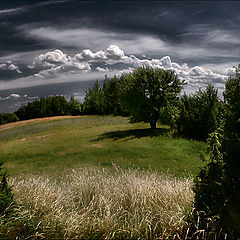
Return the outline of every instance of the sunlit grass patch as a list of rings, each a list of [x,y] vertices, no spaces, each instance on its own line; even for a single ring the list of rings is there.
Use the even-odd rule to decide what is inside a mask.
[[[59,236],[64,239],[74,238],[79,239],[117,239],[121,238],[132,239],[170,239],[176,231],[184,227],[184,218],[191,210],[193,197],[192,186],[192,180],[188,178],[179,179],[167,174],[161,174],[150,171],[143,171],[131,169],[124,170],[114,166],[114,170],[93,168],[87,169],[69,170],[64,173],[59,178],[50,178],[42,176],[33,176],[22,179],[16,178],[12,180],[15,198],[19,206],[22,206],[22,212],[26,221],[26,225],[32,226],[33,234],[48,238],[53,238]]]

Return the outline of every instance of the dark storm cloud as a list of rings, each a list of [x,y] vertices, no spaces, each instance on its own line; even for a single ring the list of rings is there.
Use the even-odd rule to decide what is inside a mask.
[[[33,4],[29,2],[22,6],[12,4],[7,8],[14,9],[21,9],[0,15],[0,33],[1,31],[0,42],[1,54],[6,54],[14,52],[29,51],[40,49],[54,48],[58,48],[53,42],[35,38],[25,34],[20,27],[31,24],[31,28],[46,27],[53,27],[59,29],[74,29],[82,27],[93,28],[117,32],[133,32],[143,34],[156,36],[167,42],[174,44],[185,43],[192,44],[196,43],[200,44],[207,32],[195,26],[206,24],[208,30],[215,29],[233,31],[239,36],[238,32],[240,21],[239,14],[239,9],[240,3],[236,2],[217,2],[191,2],[187,1],[181,2],[155,2],[131,1],[127,2],[111,1],[97,1],[79,2],[75,1],[67,2],[44,2],[47,4],[40,4],[35,0]]]
[[[239,62],[240,50],[240,19],[239,14],[240,2],[201,1],[197,2],[185,1],[54,1],[5,1],[0,4],[0,66],[10,59],[12,67],[2,65],[0,69],[0,86],[4,89],[8,89],[12,86],[19,87],[26,87],[29,83],[33,86],[48,84],[52,81],[58,82],[84,80],[103,77],[105,72],[120,73],[130,71],[134,68],[145,64],[156,67],[163,67],[162,63],[166,60],[170,61],[168,68],[175,70],[182,77],[186,77],[195,87],[212,82],[223,85],[227,69]],[[125,52],[111,64],[112,59],[107,56],[109,47],[114,45],[119,53]]]
[[[187,83],[185,91],[190,92],[200,87],[205,87],[208,83],[212,83],[222,92],[226,78],[234,72],[233,66],[240,62],[240,2],[236,1],[133,1],[67,1],[32,1],[0,1],[0,111],[14,111],[21,105],[38,97],[59,94],[63,94],[68,97],[73,95],[82,100],[86,89],[97,79],[102,80],[105,74],[111,76],[129,72],[139,66],[146,65],[156,68],[173,69],[181,79],[186,79]]]

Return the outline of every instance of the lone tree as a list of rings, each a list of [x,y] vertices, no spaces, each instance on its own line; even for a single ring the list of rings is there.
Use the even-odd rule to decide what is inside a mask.
[[[126,110],[130,113],[132,121],[137,122],[149,122],[152,130],[156,128],[156,124],[160,117],[160,112],[169,107],[173,106],[176,102],[178,98],[177,97],[181,90],[184,84],[184,81],[180,81],[177,76],[173,71],[160,69],[154,69],[150,67],[141,67],[136,69],[131,73],[122,76],[122,79],[124,87],[122,97],[122,101]]]

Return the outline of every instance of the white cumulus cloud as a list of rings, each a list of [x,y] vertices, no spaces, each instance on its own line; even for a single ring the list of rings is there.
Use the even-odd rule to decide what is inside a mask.
[[[78,61],[82,61],[99,60],[106,59],[106,55],[104,51],[101,50],[94,53],[89,49],[86,49],[84,50],[80,53],[79,53],[74,56],[74,60]]]
[[[0,97],[0,101],[5,100],[7,100],[11,98],[18,98],[22,97],[18,94],[14,93],[10,94],[9,96],[5,97]]]
[[[3,64],[0,64],[0,69],[5,69],[7,65],[5,63],[1,63]]]
[[[12,63],[12,61],[6,61],[6,63],[1,63],[0,66],[0,70],[4,70],[15,71],[18,73],[22,73],[19,68],[19,67]]]
[[[139,57],[134,55],[126,55],[123,50],[116,45],[112,44],[105,49],[100,49],[96,51],[92,51],[91,49],[85,49],[78,53],[71,55],[68,54],[59,49],[41,54],[35,58],[31,67],[36,72],[32,77],[36,79],[51,79],[56,82],[65,77],[71,81],[81,78],[88,79],[87,75],[96,76],[96,79],[102,78],[103,74],[106,73],[110,76],[116,74],[119,76],[124,73],[128,73],[134,70],[135,68],[143,66],[148,66],[155,69],[159,68],[174,71],[178,76],[180,80],[185,80],[188,84],[187,88],[194,90],[198,89],[198,87],[204,87],[208,84],[211,83],[217,87],[223,89],[225,81],[229,75],[233,74],[234,68],[225,69],[223,72],[216,71],[205,66],[194,66],[190,67],[187,63],[182,64],[172,61],[171,56],[164,56],[160,58],[152,58],[144,56]],[[2,68],[11,66],[11,70],[18,70],[12,62],[11,65],[7,66],[1,64]]]
[[[97,68],[96,66],[96,70],[100,72],[109,72],[109,69],[108,68],[104,69],[106,68],[102,68],[98,66]]]
[[[58,64],[63,64],[68,62],[69,60],[66,54],[65,54],[60,50],[57,49],[51,52],[48,52],[44,54],[42,54],[35,58],[34,63],[35,66],[46,67],[52,67],[57,65]]]
[[[29,67],[33,69],[35,68],[41,70],[37,73],[33,75],[36,77],[45,78],[49,78],[53,77],[58,74],[69,73],[74,73],[78,71],[88,71],[92,70],[88,62],[81,62],[76,59],[69,56],[58,49],[56,49],[56,50],[42,54],[35,58],[35,59],[33,63],[34,64]]]

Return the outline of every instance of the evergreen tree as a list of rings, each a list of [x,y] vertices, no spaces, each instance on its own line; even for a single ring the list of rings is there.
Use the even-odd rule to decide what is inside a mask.
[[[240,65],[236,70],[235,77],[231,77],[226,81],[224,96],[224,118],[222,126],[222,135],[221,130],[210,135],[210,150],[210,162],[203,168],[195,181],[195,185],[194,189],[195,193],[195,205],[197,210],[206,212],[207,216],[215,220],[217,230],[224,229],[222,230],[228,234],[228,239],[240,239],[240,72]]]
[[[235,77],[230,77],[226,83],[225,87],[224,98],[226,108],[225,115],[224,133],[223,142],[224,173],[224,182],[225,204],[225,209],[224,213],[222,217],[224,225],[234,238],[240,238],[240,64],[236,70]]]
[[[96,81],[93,87],[93,88],[88,89],[85,96],[84,105],[84,112],[88,114],[103,114],[104,112],[104,94],[99,82],[100,81]]]
[[[69,110],[72,116],[73,115],[80,115],[82,111],[82,104],[79,102],[72,96],[69,103]]]
[[[106,76],[103,84],[104,104],[104,110],[106,114],[122,115],[126,115],[127,114],[122,105],[121,101],[121,97],[123,84],[121,80],[121,77],[120,79],[115,76],[113,78],[109,78]]]
[[[221,115],[220,110],[222,104],[218,98],[217,91],[212,85],[208,85],[204,91],[200,90],[195,93],[195,94],[188,96],[186,94],[181,98],[181,102],[179,106],[180,112],[176,122],[176,126],[179,133],[184,136],[190,138],[201,140],[206,140],[209,134],[217,129],[218,126],[221,119]]]

